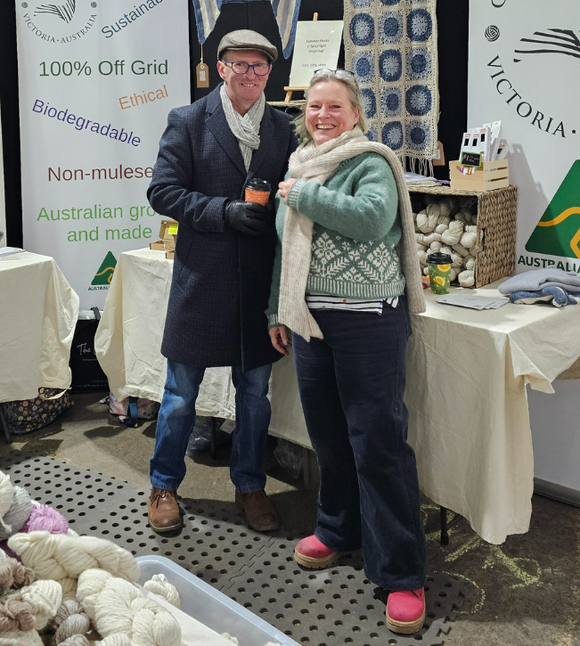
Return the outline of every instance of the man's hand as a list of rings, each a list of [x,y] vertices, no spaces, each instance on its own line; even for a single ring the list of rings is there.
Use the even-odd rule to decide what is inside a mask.
[[[224,217],[226,224],[242,233],[250,235],[258,235],[267,231],[271,226],[271,220],[273,209],[271,204],[264,206],[260,204],[238,200],[232,200],[226,204],[224,212]]]
[[[282,354],[286,355],[289,353],[287,348],[291,345],[288,330],[284,325],[269,328],[269,333],[273,347]]]

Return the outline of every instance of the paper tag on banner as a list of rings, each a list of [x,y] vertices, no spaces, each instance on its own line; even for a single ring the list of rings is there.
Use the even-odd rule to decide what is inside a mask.
[[[196,67],[196,88],[205,88],[209,87],[209,69],[207,64],[200,62]]]
[[[443,147],[442,143],[439,140],[438,144],[434,159],[433,160],[433,165],[436,166],[441,166],[445,165],[445,159]]]

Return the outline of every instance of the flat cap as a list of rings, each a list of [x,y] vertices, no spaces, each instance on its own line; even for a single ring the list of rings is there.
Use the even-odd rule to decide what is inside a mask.
[[[222,38],[218,46],[217,55],[220,61],[225,51],[230,49],[239,50],[254,50],[264,52],[271,62],[275,61],[278,55],[277,48],[262,35],[252,30],[243,29],[230,32]]]

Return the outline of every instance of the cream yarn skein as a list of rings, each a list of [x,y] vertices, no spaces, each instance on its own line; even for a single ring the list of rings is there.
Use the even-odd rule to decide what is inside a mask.
[[[458,279],[461,286],[466,287],[470,287],[474,285],[474,270],[465,270],[458,275]]]
[[[20,556],[23,563],[32,569],[38,578],[58,580],[68,578],[76,578],[87,569],[98,568],[106,570],[119,577],[135,582],[139,574],[139,567],[131,553],[107,540],[89,536],[53,535],[46,531],[36,531],[29,534],[18,533],[11,537],[8,542],[9,547]]]
[[[125,635],[130,639],[130,646],[181,646],[181,629],[172,615],[153,600],[147,597],[133,584],[97,570],[92,569],[83,572],[79,578],[77,596],[100,634],[104,637],[120,635]],[[109,646],[118,646],[112,640]]]
[[[143,587],[148,591],[158,595],[164,598],[172,605],[178,609],[180,606],[180,597],[178,592],[174,585],[173,586],[163,574],[156,574],[148,581],[143,584]]]
[[[465,225],[465,231],[460,240],[460,244],[464,247],[470,249],[476,245],[477,239],[477,225]]]
[[[442,242],[449,245],[453,245],[457,244],[460,240],[463,234],[464,230],[464,225],[461,221],[455,220],[450,221],[448,229],[442,233],[441,238]]]
[[[99,646],[133,646],[131,639],[125,635],[120,634],[108,635],[105,639],[104,639],[99,642]]]
[[[7,633],[0,633],[0,646],[43,646],[43,642],[39,634],[35,629],[30,631],[14,631]]]

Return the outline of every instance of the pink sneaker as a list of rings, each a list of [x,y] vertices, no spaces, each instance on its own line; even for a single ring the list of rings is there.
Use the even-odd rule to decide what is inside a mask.
[[[414,633],[420,630],[423,625],[425,617],[425,605],[424,588],[410,591],[396,591],[389,594],[387,601],[386,611],[387,627],[392,631],[397,633],[408,634]]]
[[[301,540],[296,546],[294,552],[294,559],[300,565],[308,569],[323,569],[334,565],[338,560],[342,554],[327,547],[313,534]]]

